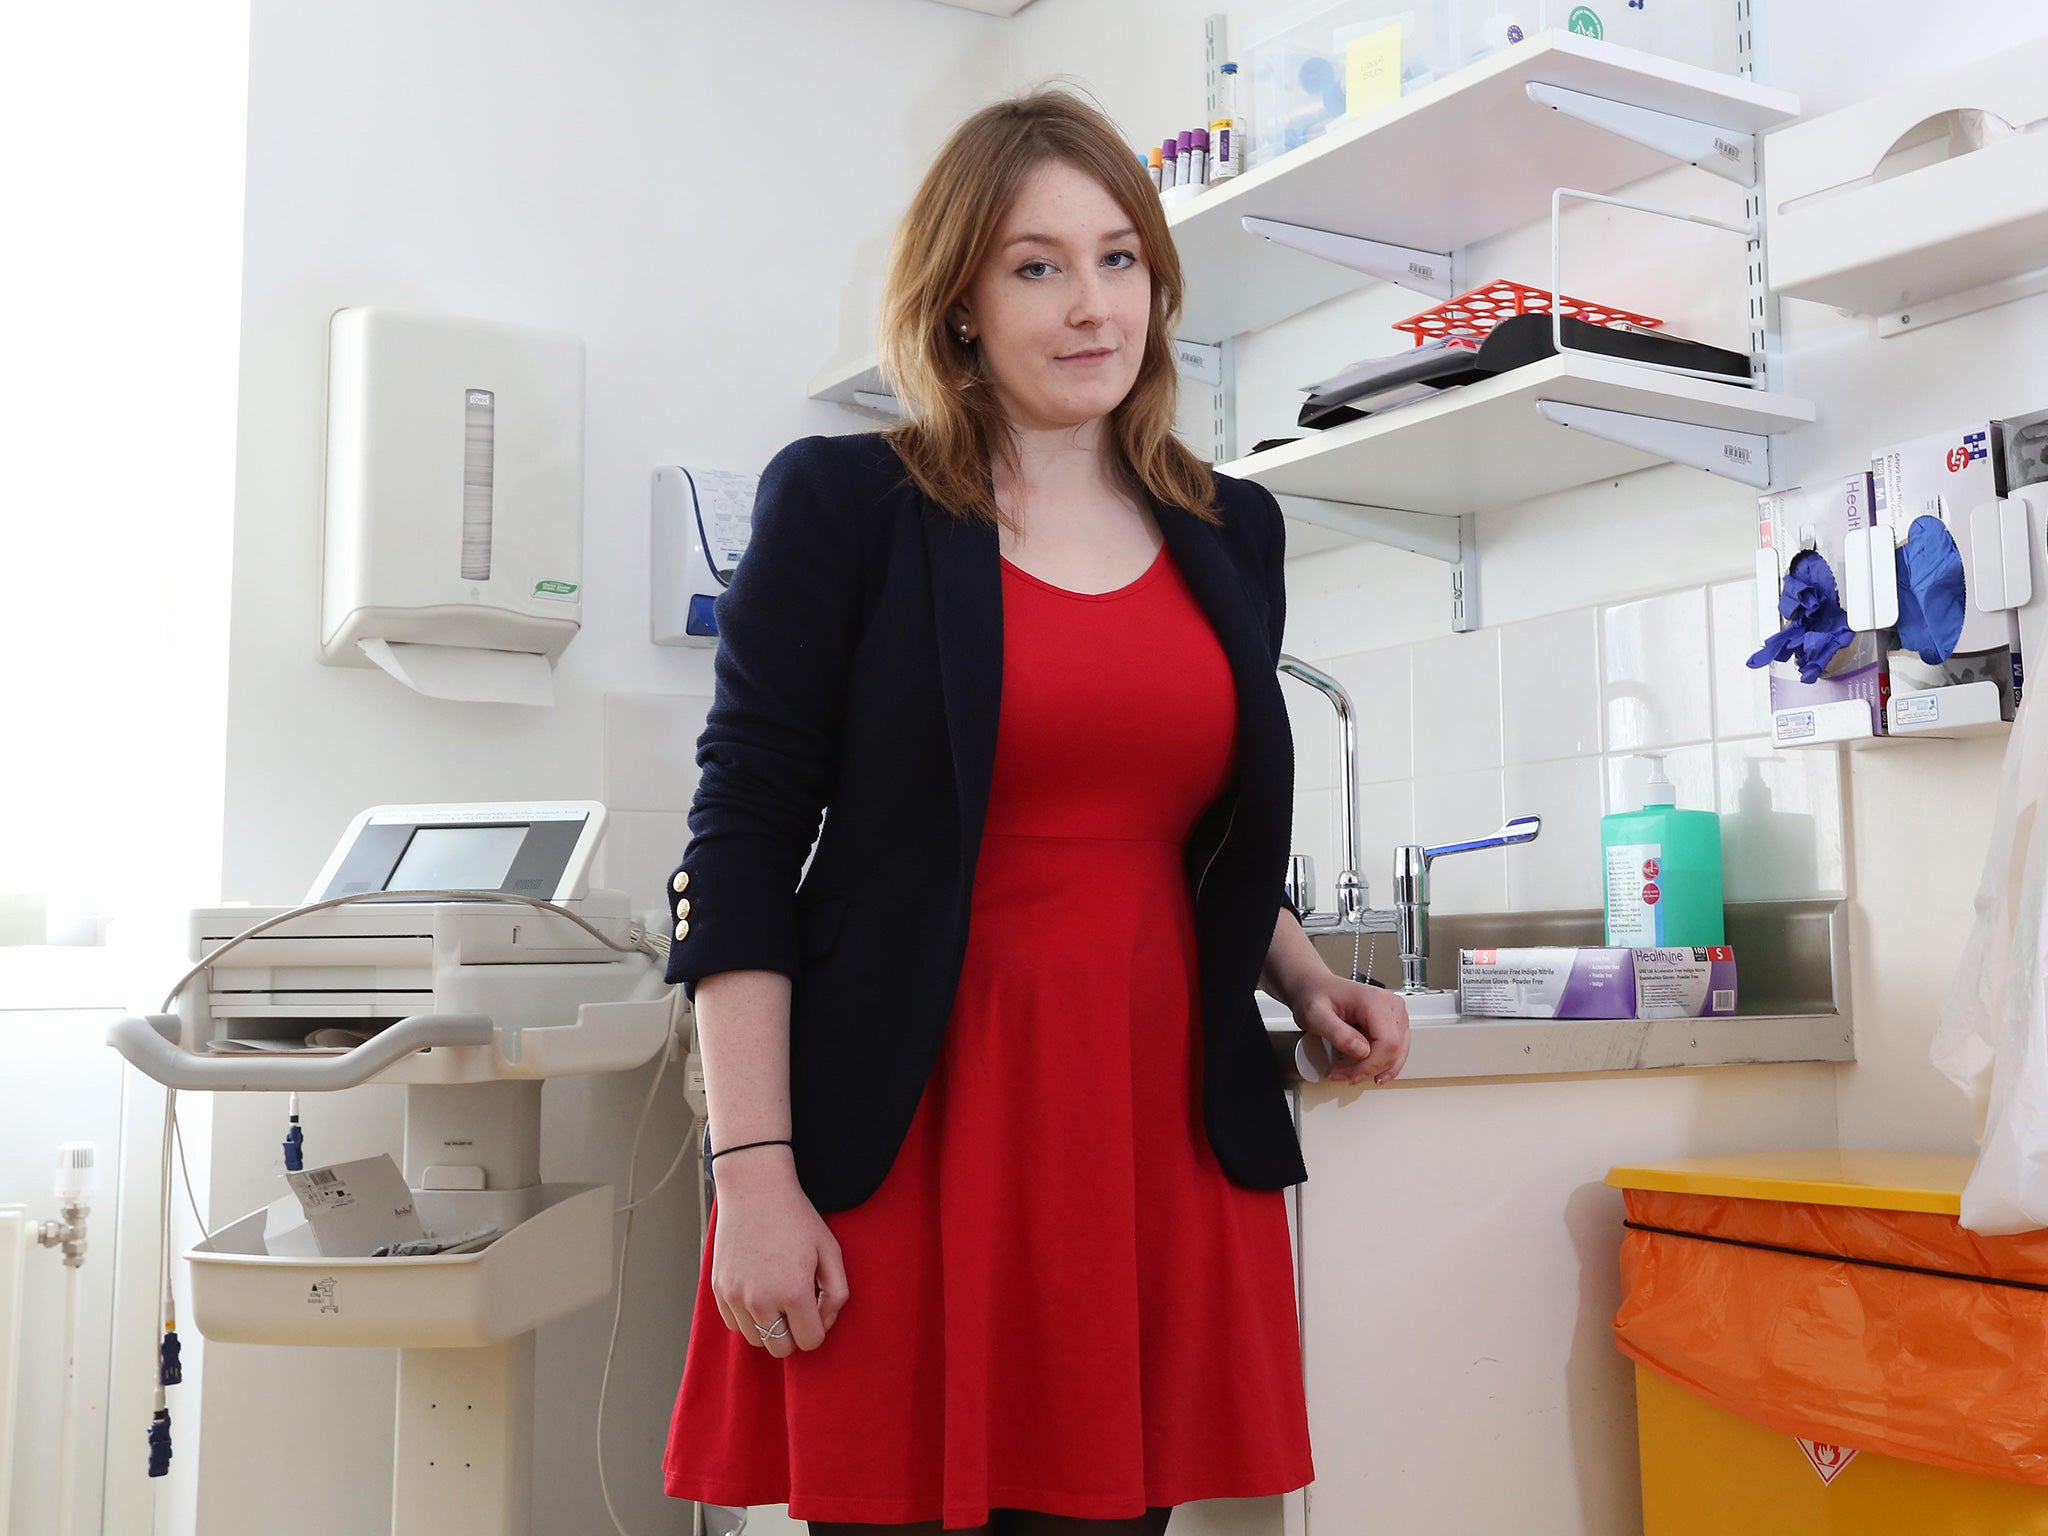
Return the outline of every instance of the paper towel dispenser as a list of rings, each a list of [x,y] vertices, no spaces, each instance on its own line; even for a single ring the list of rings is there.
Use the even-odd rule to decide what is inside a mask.
[[[376,665],[422,693],[451,700],[552,704],[552,663],[580,627],[584,347],[579,337],[556,331],[474,319],[401,313],[372,305],[339,310],[331,321],[322,616],[322,660],[337,665]]]

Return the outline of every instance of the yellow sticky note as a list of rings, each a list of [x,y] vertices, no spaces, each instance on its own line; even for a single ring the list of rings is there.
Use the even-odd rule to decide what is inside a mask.
[[[1397,21],[1348,41],[1346,54],[1346,113],[1355,114],[1399,100],[1401,86],[1401,24]]]

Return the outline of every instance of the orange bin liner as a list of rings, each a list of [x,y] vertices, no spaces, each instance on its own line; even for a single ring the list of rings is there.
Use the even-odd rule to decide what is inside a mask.
[[[1665,1230],[1627,1230],[1620,1255],[1625,1298],[1612,1326],[1622,1352],[1711,1402],[1793,1436],[1866,1449],[1946,1468],[2048,1486],[2048,1231],[2001,1237],[1978,1236],[1941,1213],[1631,1188],[1624,1191],[1630,1225]],[[1630,1182],[1619,1169],[1609,1182]]]

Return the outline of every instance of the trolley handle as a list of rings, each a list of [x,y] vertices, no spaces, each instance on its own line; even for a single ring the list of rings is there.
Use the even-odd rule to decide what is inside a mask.
[[[109,1028],[108,1043],[146,1076],[173,1089],[199,1091],[330,1091],[356,1087],[406,1056],[431,1047],[487,1045],[494,1039],[494,1025],[489,1015],[432,1013],[407,1017],[382,1030],[367,1041],[339,1055],[309,1059],[201,1055],[184,1050],[178,1042],[181,1020],[175,1015],[126,1016]]]

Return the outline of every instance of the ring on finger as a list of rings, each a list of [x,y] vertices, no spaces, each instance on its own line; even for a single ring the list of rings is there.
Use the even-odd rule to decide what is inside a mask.
[[[759,1323],[752,1324],[754,1331],[764,1340],[788,1337],[786,1314],[778,1313],[773,1327],[764,1329]]]

